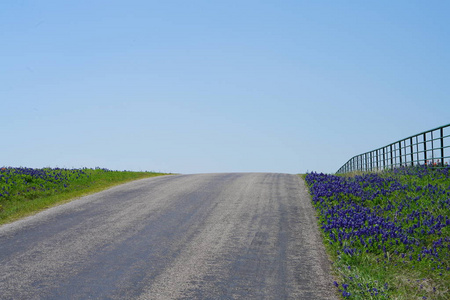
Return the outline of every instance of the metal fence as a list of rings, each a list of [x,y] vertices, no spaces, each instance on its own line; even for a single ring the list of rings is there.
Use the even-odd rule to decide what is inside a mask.
[[[373,171],[396,168],[402,166],[411,166],[421,164],[431,164],[435,166],[443,166],[449,163],[450,155],[450,124],[449,124],[420,133],[406,138],[377,149],[353,157],[339,169],[336,174],[357,171]]]

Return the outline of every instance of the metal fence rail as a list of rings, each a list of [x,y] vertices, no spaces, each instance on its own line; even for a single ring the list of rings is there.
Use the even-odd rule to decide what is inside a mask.
[[[373,171],[396,168],[402,166],[411,166],[421,164],[432,164],[436,166],[443,166],[449,163],[450,155],[450,123],[443,126],[420,133],[406,138],[377,149],[355,156],[345,163],[336,173],[344,173],[356,171]]]

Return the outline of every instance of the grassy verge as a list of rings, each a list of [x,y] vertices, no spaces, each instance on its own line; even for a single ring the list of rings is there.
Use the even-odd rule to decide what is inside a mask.
[[[305,178],[312,194],[313,204],[317,211],[324,240],[328,253],[333,262],[333,267],[337,279],[334,284],[344,299],[450,299],[450,168],[435,169],[428,166],[418,166],[377,173],[348,176],[338,176],[323,174],[309,173]]]
[[[147,172],[113,171],[99,168],[93,169],[70,169],[48,168],[39,169],[4,167],[0,169],[0,224],[4,224],[35,213],[44,209],[67,202],[75,198],[101,191],[110,187],[130,181],[154,176],[167,175],[162,173]]]

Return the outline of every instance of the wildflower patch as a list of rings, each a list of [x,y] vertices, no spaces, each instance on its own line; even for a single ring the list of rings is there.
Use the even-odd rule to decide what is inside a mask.
[[[146,172],[114,171],[102,168],[97,168],[93,169],[87,168],[76,169],[44,168],[39,169],[29,168],[2,167],[0,170],[0,224],[9,222],[64,201],[86,194],[102,190],[111,186],[128,181],[143,178],[162,175],[162,173]]]
[[[344,298],[353,299],[449,299],[450,269],[450,167],[437,169],[427,165],[421,166],[405,167],[374,174],[370,173],[356,176],[339,176],[317,173],[308,173],[305,179],[309,187],[314,207],[318,213],[319,223],[330,255],[334,261],[334,268],[339,279],[334,284]]]

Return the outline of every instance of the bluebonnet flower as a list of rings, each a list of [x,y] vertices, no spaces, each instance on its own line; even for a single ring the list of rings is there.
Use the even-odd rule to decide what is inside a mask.
[[[348,297],[352,294],[350,292],[344,291],[342,293],[343,298],[344,297]]]

